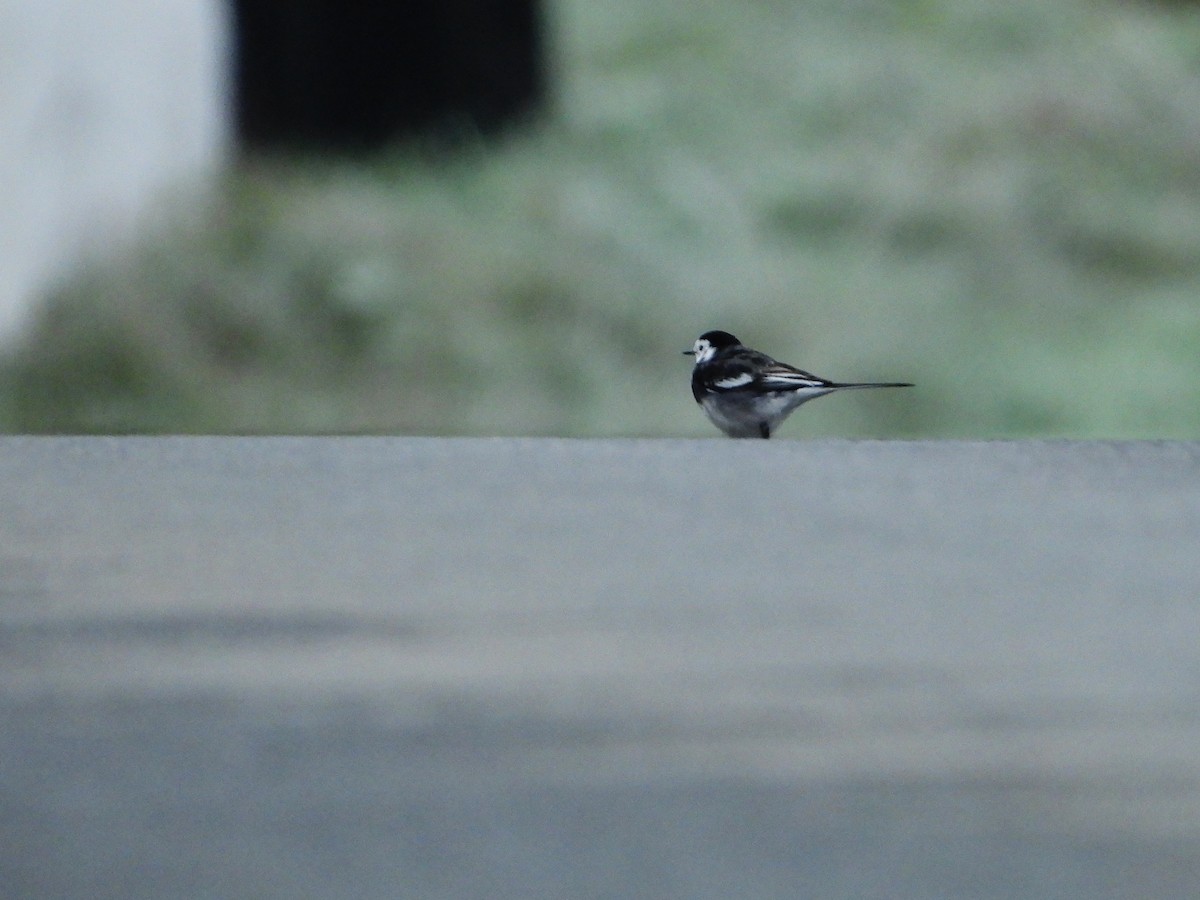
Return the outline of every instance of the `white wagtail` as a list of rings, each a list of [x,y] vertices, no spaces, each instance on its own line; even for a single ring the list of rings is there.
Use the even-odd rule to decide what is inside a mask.
[[[829,381],[775,360],[765,354],[746,347],[734,336],[724,331],[708,331],[697,339],[692,349],[683,352],[696,358],[692,376],[692,393],[712,423],[728,435],[737,438],[769,438],[776,429],[794,410],[807,401],[838,390],[913,386],[908,383],[838,383]]]

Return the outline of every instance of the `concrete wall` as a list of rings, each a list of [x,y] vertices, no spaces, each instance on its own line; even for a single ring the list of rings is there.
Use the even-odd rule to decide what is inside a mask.
[[[110,252],[152,222],[151,212],[159,199],[205,176],[219,166],[228,145],[228,13],[222,0],[38,0],[0,0],[0,344],[11,341],[30,315],[40,293],[81,259]]]

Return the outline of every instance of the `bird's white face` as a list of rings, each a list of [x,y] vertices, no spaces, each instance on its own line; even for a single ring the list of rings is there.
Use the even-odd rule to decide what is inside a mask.
[[[700,364],[705,362],[712,358],[716,352],[716,348],[706,339],[700,338],[695,341],[692,352],[696,364]]]

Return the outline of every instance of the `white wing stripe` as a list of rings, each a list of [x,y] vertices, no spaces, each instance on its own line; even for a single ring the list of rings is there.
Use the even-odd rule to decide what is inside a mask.
[[[721,389],[732,389],[749,383],[753,380],[753,376],[749,373],[743,372],[733,376],[724,378],[714,382],[714,387]]]
[[[818,379],[798,373],[775,372],[763,376],[763,386],[777,385],[784,388],[815,387],[825,386],[824,382]]]

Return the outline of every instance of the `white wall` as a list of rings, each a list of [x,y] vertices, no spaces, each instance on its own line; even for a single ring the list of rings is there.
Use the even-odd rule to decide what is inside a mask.
[[[0,343],[10,342],[28,320],[40,293],[82,259],[113,251],[151,223],[155,200],[203,181],[219,168],[229,144],[229,15],[223,0],[0,0]]]

